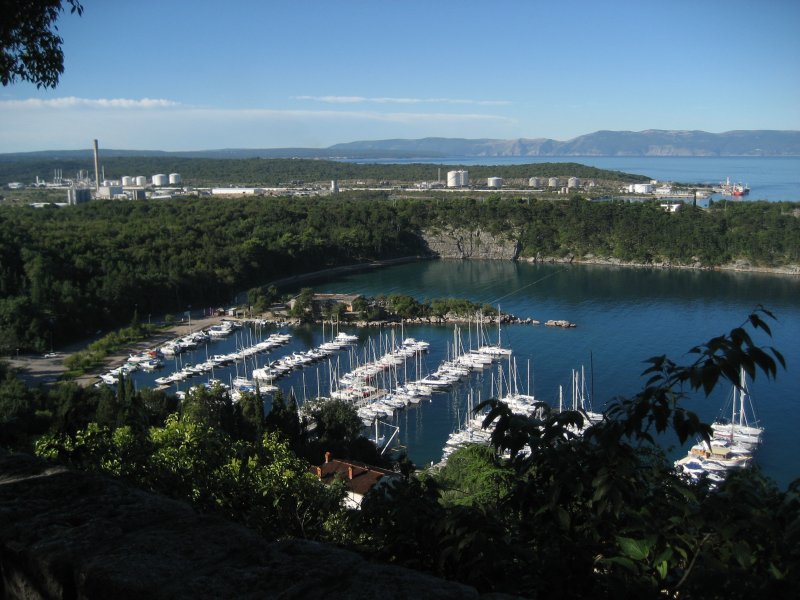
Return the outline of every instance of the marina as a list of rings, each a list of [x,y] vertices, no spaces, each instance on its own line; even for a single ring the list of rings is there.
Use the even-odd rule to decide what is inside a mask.
[[[399,405],[375,415],[381,430],[400,427],[394,441],[403,445],[416,464],[438,463],[449,436],[463,428],[469,414],[468,403],[497,397],[497,380],[503,380],[503,395],[507,395],[514,362],[518,365],[517,392],[557,408],[570,405],[576,374],[581,397],[599,414],[608,399],[632,394],[641,389],[645,358],[665,353],[678,361],[687,361],[686,350],[739,324],[754,307],[763,302],[778,316],[772,340],[760,340],[784,352],[788,367],[774,381],[761,377],[747,384],[759,402],[761,424],[768,431],[757,457],[760,468],[784,485],[800,468],[793,450],[793,433],[800,424],[791,402],[798,400],[796,366],[800,360],[800,295],[796,278],[757,274],[701,272],[585,266],[534,265],[496,261],[432,261],[398,265],[370,272],[348,274],[316,284],[327,292],[354,292],[369,296],[400,291],[419,297],[466,297],[490,304],[502,297],[502,309],[521,317],[543,313],[558,314],[580,325],[576,328],[536,327],[521,322],[502,325],[502,347],[513,350],[511,368],[507,356],[440,387],[413,385],[436,372],[445,363],[453,360],[454,326],[410,322],[401,327],[357,327],[341,323],[337,331],[327,326],[245,323],[230,335],[207,340],[175,356],[160,358],[165,366],[155,371],[138,368],[132,375],[136,387],[157,387],[155,380],[178,370],[174,365],[199,365],[216,356],[233,359],[208,372],[168,384],[167,390],[185,392],[189,386],[216,379],[230,387],[238,376],[251,380],[266,396],[269,411],[270,385],[295,396],[301,405],[319,396],[327,397],[347,389],[345,375],[381,357],[408,338],[429,343],[428,349],[380,371],[367,385],[376,388],[360,390],[371,400],[387,398]],[[353,341],[327,357],[290,370],[280,377],[260,379],[258,369],[319,349],[343,332]],[[708,398],[688,398],[687,407],[712,424],[730,389],[722,385]],[[473,326],[460,325],[464,361],[483,358]],[[239,358],[243,349],[266,341],[276,333],[290,338],[270,350]],[[689,449],[668,436],[661,443],[673,460],[684,457]],[[484,345],[495,347],[498,333],[485,331]],[[372,422],[371,438],[376,424],[365,413],[362,420]]]

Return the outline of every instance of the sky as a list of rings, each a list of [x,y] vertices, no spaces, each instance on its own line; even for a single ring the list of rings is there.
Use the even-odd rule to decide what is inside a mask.
[[[0,88],[0,153],[89,148],[96,137],[104,148],[178,151],[229,148],[323,147],[349,141],[425,137],[570,139],[599,130],[694,129],[716,132],[744,129],[800,130],[800,0],[553,0],[435,1],[400,0],[81,0],[85,10],[81,17],[65,11],[58,20],[66,67],[57,88],[45,90],[23,82]]]

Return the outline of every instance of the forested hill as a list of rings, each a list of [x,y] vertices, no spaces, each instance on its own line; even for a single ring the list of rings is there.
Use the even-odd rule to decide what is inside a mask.
[[[776,202],[715,204],[710,211],[687,206],[673,215],[654,204],[594,203],[579,199],[554,201],[530,199],[450,197],[402,200],[375,193],[303,198],[177,199],[169,201],[93,202],[63,209],[0,206],[0,354],[20,349],[45,349],[52,337],[56,346],[98,330],[129,323],[133,315],[158,314],[228,302],[236,292],[283,277],[341,265],[427,253],[422,231],[432,229],[479,229],[519,242],[522,257],[574,255],[617,258],[625,261],[717,265],[743,258],[757,265],[779,265],[800,263],[800,205]]]
[[[304,182],[361,181],[376,183],[382,181],[402,182],[433,181],[448,171],[459,167],[451,165],[421,164],[361,164],[337,161],[298,159],[231,159],[187,158],[168,155],[154,156],[112,156],[103,158],[102,163],[106,177],[110,179],[119,179],[123,176],[150,175],[157,173],[180,173],[184,183],[197,186],[280,186],[299,180]],[[536,164],[497,166],[465,165],[473,179],[494,176],[515,179],[533,177],[575,177],[617,182],[649,181],[649,177],[601,169],[572,162],[554,162]],[[29,183],[38,177],[44,180],[52,179],[54,169],[60,169],[64,177],[73,178],[79,169],[93,172],[93,161],[90,151],[80,157],[64,157],[42,158],[37,155],[13,159],[9,157],[0,160],[0,185],[16,181]]]

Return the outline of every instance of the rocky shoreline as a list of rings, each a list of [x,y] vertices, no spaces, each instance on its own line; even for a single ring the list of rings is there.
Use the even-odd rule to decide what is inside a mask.
[[[691,264],[675,263],[668,261],[644,263],[608,257],[598,257],[590,254],[582,257],[578,257],[571,253],[563,257],[538,255],[534,257],[523,257],[518,260],[535,264],[567,264],[590,265],[599,265],[640,268],[675,269],[686,269],[708,271],[727,271],[795,276],[800,275],[800,264],[775,267],[761,267],[752,265],[749,261],[742,259],[727,264],[714,266],[705,265],[698,261]]]

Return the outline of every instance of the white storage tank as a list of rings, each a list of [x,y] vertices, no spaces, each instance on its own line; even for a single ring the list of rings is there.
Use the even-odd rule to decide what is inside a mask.
[[[145,187],[147,184],[147,178],[144,176],[136,176],[135,179],[135,185],[141,187]]]
[[[121,179],[121,185],[125,187],[129,187],[134,185],[134,178],[130,176],[123,176]]]
[[[177,173],[171,173],[168,178],[169,182],[170,185],[174,185],[182,183],[181,182],[181,175]]]
[[[487,186],[490,188],[494,188],[498,189],[502,187],[503,183],[503,179],[500,177],[491,177],[487,179]]]
[[[541,185],[541,181],[539,177],[531,177],[529,180],[529,187],[535,188],[539,188]]]
[[[165,174],[157,174],[152,176],[152,184],[155,186],[163,186],[168,184],[168,176]]]
[[[578,188],[580,185],[579,178],[575,177],[570,177],[568,180],[567,184],[567,188]]]
[[[559,181],[557,177],[550,177],[548,181],[548,187],[552,187],[557,188],[559,187]]]
[[[469,180],[468,171],[462,170],[458,170],[456,171],[449,171],[447,174],[447,187],[453,188],[456,187],[465,187],[469,185]]]

